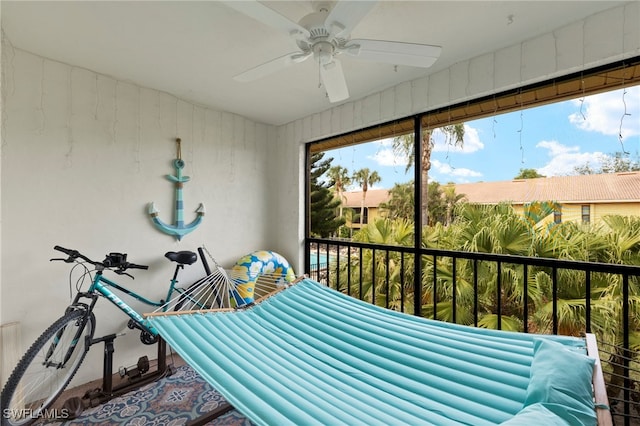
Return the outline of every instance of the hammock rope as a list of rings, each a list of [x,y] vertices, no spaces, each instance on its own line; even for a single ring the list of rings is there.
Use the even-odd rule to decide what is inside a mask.
[[[210,274],[198,280],[186,289],[178,289],[175,296],[150,314],[160,314],[166,312],[185,312],[221,309],[234,309],[252,305],[256,299],[264,297],[281,288],[285,288],[296,279],[292,269],[286,260],[278,254],[270,251],[258,251],[247,255],[242,258],[229,270],[225,270],[204,246],[205,253],[209,259],[208,264],[212,265]]]

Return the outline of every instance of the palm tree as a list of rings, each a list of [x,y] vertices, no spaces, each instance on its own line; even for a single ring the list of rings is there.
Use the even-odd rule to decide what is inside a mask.
[[[396,183],[393,188],[389,190],[390,198],[388,202],[380,204],[379,207],[385,211],[385,217],[392,219],[405,219],[413,222],[414,216],[414,208],[415,204],[414,197],[414,184],[412,179],[410,182],[400,184]]]
[[[606,225],[606,239],[610,247],[604,251],[612,258],[607,261],[613,263],[621,263],[635,265],[640,265],[640,218],[636,216],[607,216],[603,218]],[[633,354],[622,350],[624,323],[622,304],[623,283],[619,276],[614,280],[608,280],[605,294],[609,294],[613,296],[611,305],[612,311],[611,319],[614,324],[614,333],[607,339],[615,350],[610,356],[612,370],[608,382],[607,391],[610,398],[618,398],[624,386],[623,378],[625,373],[622,367],[624,358],[633,357]],[[629,339],[631,348],[636,351],[640,350],[640,277],[634,276],[629,278],[629,310],[628,322]]]
[[[354,172],[352,179],[360,185],[362,189],[362,197],[360,213],[360,227],[362,228],[363,223],[366,194],[368,190],[370,185],[374,185],[382,180],[379,174],[375,171],[371,172],[368,168],[364,168]]]
[[[448,187],[441,187],[439,183],[434,181],[428,184],[428,210],[429,224],[423,225],[430,225],[439,222],[446,224],[451,222],[452,212],[455,203],[464,198],[463,194],[456,194],[455,189],[447,189]],[[390,198],[388,202],[380,204],[380,208],[384,210],[387,218],[392,219],[402,218],[413,222],[415,217],[414,212],[415,207],[414,192],[414,181],[412,180],[407,183],[401,184],[395,184],[393,188],[389,190],[389,194]]]
[[[442,186],[436,181],[428,182],[427,189],[427,199],[422,201],[424,206],[427,208],[427,213],[426,217],[428,222],[422,224],[423,228],[439,222],[444,224],[446,220],[446,210],[447,208],[443,194]]]
[[[586,226],[570,222],[542,227],[541,222],[547,214],[539,211],[552,211],[554,203],[544,202],[522,215],[516,214],[511,206],[504,204],[493,206],[478,206],[463,204],[457,207],[458,214],[451,227],[436,226],[428,229],[423,241],[432,243],[436,240],[441,248],[461,248],[469,251],[611,263],[640,264],[640,219],[616,216],[604,217],[606,227]],[[528,328],[529,332],[548,333],[552,331],[554,297],[557,305],[557,324],[560,334],[577,335],[586,329],[586,303],[591,305],[591,329],[604,341],[619,345],[622,320],[621,305],[622,277],[596,273],[591,273],[591,292],[587,295],[584,272],[559,269],[557,293],[552,292],[552,271],[545,267],[529,267],[526,293],[522,266],[503,263],[500,276],[500,311],[497,310],[497,264],[490,262],[478,264],[478,278],[479,326],[495,328],[500,314],[503,329],[522,331],[524,299],[528,299]],[[468,323],[470,302],[474,289],[470,287],[473,269],[468,261],[458,260],[456,270],[457,322]],[[437,314],[439,319],[451,320],[452,261],[446,259],[438,260]],[[630,340],[640,345],[640,281],[635,277],[629,278],[630,321]],[[422,283],[426,293],[432,300],[433,287],[430,279]],[[433,262],[426,258],[425,275],[432,277]],[[428,299],[425,304],[425,315],[433,315],[433,306]]]
[[[474,324],[474,306],[477,299],[478,326],[497,329],[499,319],[502,330],[523,331],[526,317],[528,332],[551,333],[553,322],[553,300],[556,300],[558,333],[568,335],[578,335],[586,329],[586,303],[591,305],[590,328],[603,342],[620,347],[623,326],[622,297],[622,277],[596,273],[591,274],[590,291],[587,295],[584,272],[560,269],[554,271],[547,267],[528,266],[525,280],[524,268],[518,264],[473,261],[440,257],[434,262],[430,255],[423,258],[422,284],[422,315],[428,317],[436,315],[439,320],[453,321],[454,308],[456,323]],[[569,222],[541,227],[545,214],[533,214],[552,209],[553,203],[546,202],[530,208],[524,217],[506,203],[492,206],[481,206],[464,203],[456,206],[456,216],[449,227],[439,223],[423,228],[423,242],[429,247],[532,257],[542,257],[640,265],[640,218],[615,216],[604,217],[605,226],[588,226]],[[371,302],[408,312],[413,308],[413,258],[404,257],[404,264],[399,253],[370,250],[364,250],[360,257],[350,257],[349,262],[340,264],[340,282],[347,283],[346,272],[351,271],[351,284],[359,281],[358,274],[362,273],[362,281],[358,288],[351,287],[350,291]],[[414,242],[410,221],[378,219],[362,228],[353,238],[358,241],[380,244],[410,245]],[[631,347],[640,350],[640,278],[629,276],[629,327]],[[554,295],[553,276],[557,272],[557,286]],[[613,352],[610,359],[627,355]],[[456,293],[456,307],[452,306],[454,288]],[[404,273],[404,290],[401,277]],[[527,300],[527,312],[523,311]]]
[[[443,188],[443,196],[446,208],[446,212],[445,225],[449,226],[452,222],[454,206],[461,200],[462,200],[466,197],[465,194],[457,194],[454,185],[448,185]]]
[[[351,179],[348,174],[348,170],[342,166],[338,165],[330,168],[327,173],[328,177],[331,179],[336,191],[337,196],[341,203],[339,207],[339,217],[343,217],[343,194],[347,186],[351,183]]]
[[[502,264],[499,277],[496,262],[482,262],[476,265],[477,285],[474,289],[474,266],[472,261],[459,258],[455,264],[456,281],[454,286],[454,264],[452,258],[439,258],[435,266],[437,278],[434,286],[433,278],[434,260],[425,256],[423,276],[423,315],[433,317],[435,309],[438,320],[453,321],[454,308],[456,313],[455,322],[470,325],[474,320],[474,299],[477,291],[478,315],[478,326],[497,329],[499,317],[502,329],[515,331],[522,330],[522,303],[523,298],[522,269],[516,265]],[[489,206],[479,206],[464,204],[458,207],[458,215],[451,226],[437,224],[432,227],[425,227],[423,231],[425,243],[447,249],[453,248],[477,252],[508,254],[526,254],[531,246],[532,235],[529,231],[529,225],[513,212],[512,207],[507,205]],[[539,291],[534,284],[529,284],[528,293],[530,299],[537,298]],[[455,287],[456,307],[453,306],[453,293]],[[434,296],[437,303],[434,307]]]
[[[339,275],[341,285],[338,289],[353,296],[373,303],[382,306],[412,314],[413,310],[413,258],[394,251],[387,254],[383,251],[363,250],[361,256],[353,256],[349,258],[350,266],[345,263],[341,263],[339,273],[330,275],[335,279]],[[411,221],[404,219],[391,220],[387,218],[376,218],[373,222],[363,226],[353,237],[354,241],[377,244],[401,246],[411,246],[413,242],[413,225]],[[348,289],[346,285],[349,281],[353,283],[361,282]],[[351,275],[350,280],[346,277],[350,270]],[[362,281],[360,281],[360,268],[362,272]],[[388,274],[389,280],[388,284],[386,278]]]
[[[428,224],[428,186],[429,172],[431,168],[431,156],[434,145],[434,141],[432,137],[435,129],[423,129],[422,134],[422,146],[421,159],[422,163],[421,172],[421,220],[424,227]],[[394,152],[402,156],[406,156],[408,159],[406,170],[410,169],[415,164],[414,141],[414,134],[406,134],[394,138],[393,145]],[[459,123],[441,127],[440,130],[445,134],[447,142],[449,145],[462,147],[465,132],[464,123]]]

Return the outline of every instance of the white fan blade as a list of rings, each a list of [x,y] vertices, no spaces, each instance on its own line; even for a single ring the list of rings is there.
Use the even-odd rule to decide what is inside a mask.
[[[223,2],[227,6],[241,13],[267,25],[283,31],[294,37],[309,37],[310,35],[308,30],[287,18],[279,13],[257,1],[253,0],[244,0],[238,1],[228,0]]]
[[[343,37],[349,35],[353,29],[370,11],[378,1],[349,1],[343,0],[337,1],[327,17],[325,21],[325,26],[335,37]]]
[[[330,102],[335,103],[347,99],[349,94],[342,68],[340,61],[335,58],[333,61],[327,64],[321,64],[320,67],[321,78],[325,89],[329,98]]]
[[[246,82],[255,80],[273,73],[285,68],[296,63],[300,63],[310,57],[312,53],[293,52],[260,65],[234,76],[233,79],[240,82]]]
[[[402,65],[427,68],[433,65],[440,55],[442,48],[439,46],[411,43],[360,39],[361,40],[351,40],[341,50],[346,53],[359,59]]]

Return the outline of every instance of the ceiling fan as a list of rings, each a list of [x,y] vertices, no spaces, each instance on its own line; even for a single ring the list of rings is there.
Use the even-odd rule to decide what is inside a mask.
[[[311,1],[315,11],[304,16],[297,24],[274,10],[255,0],[235,1],[224,1],[230,7],[258,21],[287,33],[296,41],[299,50],[274,59],[243,72],[233,77],[237,81],[245,82],[255,80],[294,64],[302,62],[312,57],[318,63],[321,80],[331,103],[338,102],[349,98],[349,93],[338,55],[343,54],[364,60],[427,68],[431,66],[440,55],[441,47],[422,44],[380,40],[358,39],[350,39],[351,32],[377,2],[375,1]]]

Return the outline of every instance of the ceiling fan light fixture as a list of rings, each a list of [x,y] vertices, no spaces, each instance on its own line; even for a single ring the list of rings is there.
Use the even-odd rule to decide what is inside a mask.
[[[314,58],[318,63],[322,65],[326,65],[330,64],[333,60],[334,50],[335,52],[335,47],[332,43],[324,41],[316,42],[313,46],[313,50]]]

